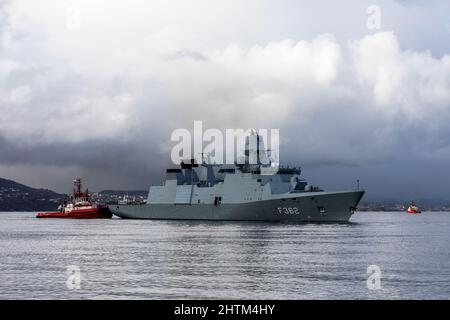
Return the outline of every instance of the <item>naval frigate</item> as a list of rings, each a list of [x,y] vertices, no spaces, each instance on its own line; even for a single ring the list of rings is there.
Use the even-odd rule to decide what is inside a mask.
[[[255,133],[250,133],[245,142],[245,160],[242,164],[224,165],[211,164],[207,159],[198,164],[192,159],[186,162],[182,161],[179,168],[167,169],[165,183],[160,186],[151,186],[145,203],[110,204],[109,207],[113,214],[124,219],[194,220],[243,221],[327,222],[348,222],[356,210],[359,202],[364,194],[363,190],[335,191],[326,191],[311,185],[301,176],[301,169],[297,167],[279,167],[270,162],[261,137]],[[256,163],[252,164],[249,160],[250,155],[255,152],[251,147],[251,141],[256,139]]]

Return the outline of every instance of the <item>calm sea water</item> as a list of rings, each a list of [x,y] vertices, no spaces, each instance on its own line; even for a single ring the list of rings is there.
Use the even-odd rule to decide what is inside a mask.
[[[351,224],[301,225],[257,223],[230,223],[124,220],[119,219],[101,220],[77,220],[35,219],[33,213],[0,213],[0,299],[7,299],[271,299],[425,299],[450,299],[450,213],[426,213],[416,216],[409,216],[404,213],[359,213],[353,216]],[[380,290],[368,290],[368,265],[377,265],[381,271]],[[76,288],[77,281],[66,272],[69,265],[80,270],[80,289]]]

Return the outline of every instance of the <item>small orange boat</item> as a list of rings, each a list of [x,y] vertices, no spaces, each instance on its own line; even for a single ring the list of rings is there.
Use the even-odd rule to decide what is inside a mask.
[[[50,212],[43,212],[36,215],[37,218],[54,218],[77,219],[88,219],[111,218],[112,214],[107,205],[98,204],[94,201],[91,200],[91,197],[88,191],[82,192],[81,178],[74,180],[74,187],[73,194],[69,201],[65,201],[63,204],[59,206],[58,211]]]
[[[407,213],[412,214],[421,214],[421,211],[417,206],[414,201],[411,201],[411,202],[407,210]]]

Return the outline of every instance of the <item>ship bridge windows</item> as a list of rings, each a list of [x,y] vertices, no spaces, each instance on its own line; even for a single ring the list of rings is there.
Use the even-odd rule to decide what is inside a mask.
[[[281,175],[299,175],[301,174],[301,170],[298,168],[280,167],[277,173]]]
[[[221,169],[217,172],[222,173],[231,173],[229,174],[235,173],[235,169],[233,168],[223,168]]]
[[[182,173],[182,170],[180,169],[168,169],[167,168],[166,173]]]

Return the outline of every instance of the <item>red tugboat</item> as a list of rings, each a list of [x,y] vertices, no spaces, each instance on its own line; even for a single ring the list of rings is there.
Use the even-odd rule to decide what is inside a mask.
[[[74,187],[73,194],[69,201],[65,201],[62,205],[59,206],[58,211],[50,212],[38,213],[36,217],[39,218],[54,218],[77,219],[88,219],[111,218],[112,214],[109,209],[108,206],[99,204],[91,200],[88,190],[84,192],[81,191],[82,188],[81,179],[74,180]]]
[[[421,214],[421,210],[417,207],[414,201],[411,201],[411,202],[407,210],[407,213],[412,214]]]

